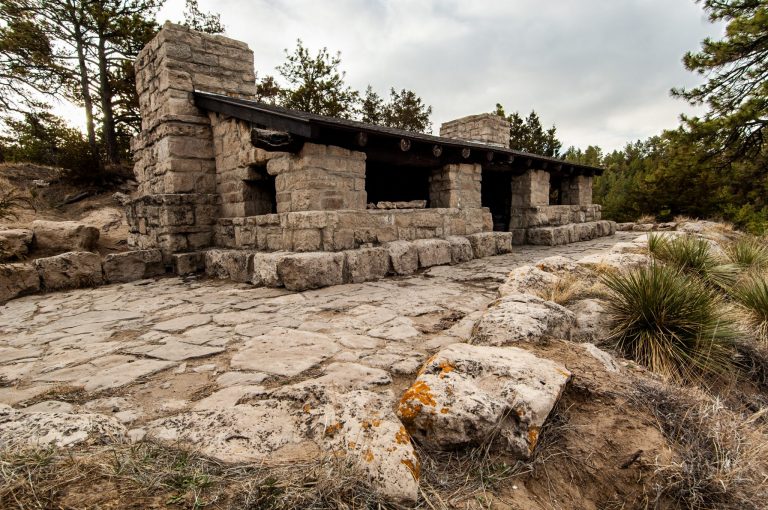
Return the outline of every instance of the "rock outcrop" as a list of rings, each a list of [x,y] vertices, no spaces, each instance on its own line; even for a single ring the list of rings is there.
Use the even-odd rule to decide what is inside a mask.
[[[6,261],[19,260],[23,259],[29,253],[29,248],[33,240],[33,232],[28,229],[9,229],[7,230],[0,230],[0,262]]]
[[[575,315],[570,311],[555,303],[529,294],[517,293],[510,293],[493,303],[485,312],[475,327],[472,342],[477,345],[504,346],[519,342],[534,342],[548,338],[570,339],[572,330],[576,323]]]
[[[37,220],[32,222],[31,226],[34,233],[34,239],[35,245],[39,250],[54,251],[79,251],[84,250],[89,251],[94,249],[99,239],[99,231],[97,228],[73,221],[53,221]]]

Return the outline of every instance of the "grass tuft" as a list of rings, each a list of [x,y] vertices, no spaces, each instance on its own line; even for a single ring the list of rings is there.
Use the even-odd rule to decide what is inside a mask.
[[[743,321],[759,340],[764,342],[768,342],[768,279],[764,276],[754,276],[743,281],[732,290],[731,295],[739,307],[741,317]]]
[[[735,338],[732,326],[723,316],[720,299],[713,291],[695,278],[675,268],[655,263],[648,266],[637,268],[625,273],[604,276],[603,281],[612,295],[606,307],[614,324],[609,338],[624,355],[658,373],[676,380],[701,380],[701,376],[707,374],[726,374],[731,366],[732,345]]]
[[[687,273],[692,273],[709,283],[722,289],[726,289],[734,285],[738,278],[741,269],[733,264],[723,263],[713,251],[710,241],[693,235],[686,235],[673,238],[654,235],[648,237],[648,246],[649,252],[656,260],[677,268]]]
[[[730,263],[734,264],[747,271],[763,271],[768,269],[768,245],[764,240],[751,236],[745,236],[729,244],[725,248],[725,253]]]
[[[18,219],[17,210],[23,208],[31,208],[32,204],[30,200],[18,192],[18,190],[5,180],[0,180],[0,220]]]

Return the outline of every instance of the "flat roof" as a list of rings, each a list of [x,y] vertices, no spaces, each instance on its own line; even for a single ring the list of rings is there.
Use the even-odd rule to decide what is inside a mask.
[[[235,98],[203,91],[194,91],[195,103],[199,108],[251,122],[254,126],[284,132],[303,140],[334,145],[367,153],[372,161],[380,160],[417,166],[436,166],[452,163],[478,163],[487,168],[501,171],[523,169],[530,167],[552,171],[593,175],[600,175],[604,171],[600,168],[482,143],[420,133],[356,121],[298,111],[254,101]]]

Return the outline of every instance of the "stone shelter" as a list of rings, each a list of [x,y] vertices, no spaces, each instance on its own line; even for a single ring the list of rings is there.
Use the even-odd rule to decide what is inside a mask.
[[[159,249],[179,274],[204,269],[212,274],[261,283],[285,279],[277,265],[296,265],[315,274],[331,271],[330,283],[370,279],[393,271],[402,274],[416,256],[420,267],[509,252],[513,243],[561,244],[614,233],[615,224],[600,219],[600,206],[591,203],[592,178],[600,169],[508,149],[509,124],[495,114],[474,115],[443,124],[439,137],[291,110],[256,101],[253,53],[245,43],[167,23],[139,55],[135,66],[143,129],[133,142],[138,193],[128,207],[131,246],[138,250]],[[330,284],[324,280],[308,286]]]

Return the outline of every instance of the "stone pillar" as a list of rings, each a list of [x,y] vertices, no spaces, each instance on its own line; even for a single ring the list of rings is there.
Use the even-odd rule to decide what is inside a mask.
[[[267,170],[270,175],[276,176],[277,206],[277,213],[304,211],[352,210],[366,210],[367,194],[365,190],[365,153],[344,149],[339,147],[305,143],[298,155],[273,159],[267,163]]]
[[[465,209],[481,207],[481,189],[482,167],[478,164],[450,164],[441,168],[433,170],[429,180],[429,186],[430,208],[452,208]]]
[[[550,178],[550,174],[543,170],[529,169],[522,175],[512,177],[512,210],[518,209],[549,205]]]
[[[564,205],[581,205],[583,206],[592,204],[592,185],[593,177],[584,175],[576,175],[562,180],[560,193],[562,198],[561,203]]]
[[[487,113],[464,117],[441,124],[440,136],[451,138],[483,143],[494,146],[503,147],[509,147],[510,131],[510,123],[503,118],[495,114]]]
[[[151,42],[140,52],[135,65],[137,87],[142,124],[142,131],[132,142],[139,197],[127,207],[131,235],[128,243],[136,247],[161,249],[166,257],[174,252],[196,250],[211,245],[212,227],[217,218],[216,169],[210,119],[207,113],[194,106],[193,90],[199,90],[250,99],[255,97],[255,78],[252,53],[244,43],[220,36],[201,33],[167,22]]]

